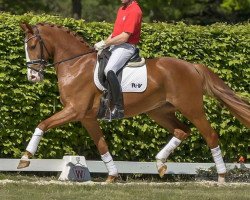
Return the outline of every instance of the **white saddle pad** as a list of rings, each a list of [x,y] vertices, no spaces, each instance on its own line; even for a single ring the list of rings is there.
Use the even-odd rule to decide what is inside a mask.
[[[118,79],[120,83],[122,88],[122,92],[142,92],[146,90],[147,84],[147,73],[146,64],[141,67],[125,67],[119,75],[118,74]],[[97,62],[95,69],[94,76],[94,80],[95,84],[99,90],[103,91],[105,89],[101,84],[98,77],[98,73],[99,63]]]

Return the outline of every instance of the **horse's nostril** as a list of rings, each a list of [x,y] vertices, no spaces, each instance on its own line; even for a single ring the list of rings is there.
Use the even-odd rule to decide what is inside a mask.
[[[33,75],[31,75],[31,79],[35,79],[36,77]]]

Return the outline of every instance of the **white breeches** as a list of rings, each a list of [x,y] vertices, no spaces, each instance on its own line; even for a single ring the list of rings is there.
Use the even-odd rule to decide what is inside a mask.
[[[120,45],[113,45],[110,47],[111,55],[104,72],[107,77],[108,70],[109,71],[111,70],[114,71],[115,73],[124,66],[127,61],[131,58],[135,51],[135,46],[128,43],[124,43]]]

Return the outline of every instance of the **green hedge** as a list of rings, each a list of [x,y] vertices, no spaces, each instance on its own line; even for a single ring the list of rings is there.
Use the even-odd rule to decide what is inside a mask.
[[[52,69],[47,72],[45,81],[42,83],[32,84],[27,81],[26,74],[24,43],[24,36],[19,26],[19,22],[26,21],[32,24],[40,22],[49,22],[68,27],[83,36],[91,45],[109,35],[112,30],[112,24],[104,23],[86,23],[82,20],[76,20],[54,16],[26,14],[21,16],[0,13],[0,101],[0,157],[18,158],[24,150],[37,124],[42,120],[50,116],[61,108],[58,91],[56,77]],[[142,56],[147,57],[169,56],[196,62],[203,63],[208,66],[215,72],[230,86],[242,96],[249,98],[250,62],[250,23],[236,25],[216,24],[209,26],[188,26],[182,23],[175,24],[159,23],[152,24],[143,24],[142,31],[142,40],[140,47]],[[122,120],[110,123],[101,122],[110,150],[116,160],[151,161],[160,149],[172,137],[167,131],[154,123],[145,114],[126,120]],[[60,158],[65,154],[70,153],[84,155],[88,159],[100,159],[99,155],[93,143],[85,130],[79,123],[74,123],[48,131],[38,147],[37,158]],[[250,157],[249,153],[250,137],[249,130],[243,126],[226,110],[217,105],[217,101],[205,97],[205,104],[209,120],[220,135],[221,146],[227,162],[235,162],[240,155]],[[192,134],[175,152],[170,158],[172,161],[189,162],[212,162],[211,154],[203,139],[192,125],[178,114],[181,120],[189,124],[192,129]]]

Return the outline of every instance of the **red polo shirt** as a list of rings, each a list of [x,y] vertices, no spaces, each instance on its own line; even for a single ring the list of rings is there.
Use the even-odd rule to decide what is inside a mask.
[[[120,7],[118,11],[116,20],[114,26],[112,37],[114,37],[122,33],[122,32],[126,32],[131,34],[128,40],[128,43],[132,44],[136,44],[139,42],[140,38],[141,28],[142,16],[142,12],[139,6],[136,1],[133,1],[130,5],[126,7],[124,6]]]

